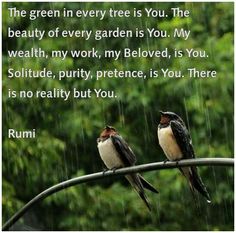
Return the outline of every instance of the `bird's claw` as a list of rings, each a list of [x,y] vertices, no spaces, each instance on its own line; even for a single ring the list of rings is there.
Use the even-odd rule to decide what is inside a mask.
[[[178,165],[180,160],[176,160],[175,163],[176,161],[176,165]]]
[[[115,173],[115,171],[120,167],[112,167],[111,169],[105,168],[103,170],[103,176],[106,172],[111,171],[114,173]]]
[[[110,170],[106,168],[103,168],[103,175],[108,171]]]
[[[112,167],[114,168],[109,169],[113,171],[114,174],[115,172],[119,167]]]
[[[170,160],[166,159],[162,162],[165,164]]]
[[[112,170],[114,174],[117,168],[115,168],[113,169]]]

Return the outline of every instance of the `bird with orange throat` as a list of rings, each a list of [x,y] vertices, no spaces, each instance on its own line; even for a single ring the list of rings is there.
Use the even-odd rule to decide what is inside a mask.
[[[132,150],[125,141],[119,134],[115,128],[111,126],[106,126],[101,133],[100,136],[97,140],[97,145],[100,156],[106,166],[110,170],[114,170],[118,168],[128,167],[130,166],[134,166],[136,162],[136,156]],[[147,189],[155,193],[159,192],[147,181],[139,174],[135,173],[136,174],[129,174],[125,176],[131,185],[142,199],[150,211],[151,207],[146,197],[144,189]]]
[[[169,161],[178,161],[182,159],[194,159],[195,155],[190,135],[184,122],[178,115],[172,112],[164,112],[160,111],[161,117],[157,132],[158,136],[159,143]],[[185,167],[179,168],[182,174],[185,176],[189,183],[192,193],[196,190],[205,197],[208,203],[211,202],[209,194],[206,187],[202,181],[201,177],[198,173],[197,167],[193,166]]]

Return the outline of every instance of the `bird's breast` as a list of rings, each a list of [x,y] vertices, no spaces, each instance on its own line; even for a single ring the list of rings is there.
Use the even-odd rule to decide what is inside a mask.
[[[108,140],[98,142],[98,145],[97,145],[100,156],[107,168],[110,169],[117,167],[123,167],[124,165],[124,164],[120,158],[120,157],[112,142],[111,138],[106,139]]]
[[[164,152],[168,159],[172,161],[174,160],[178,160],[182,158],[182,153],[179,146],[178,145],[174,136],[172,130],[170,126],[166,126],[168,127],[160,128],[158,126],[158,137],[159,143]]]

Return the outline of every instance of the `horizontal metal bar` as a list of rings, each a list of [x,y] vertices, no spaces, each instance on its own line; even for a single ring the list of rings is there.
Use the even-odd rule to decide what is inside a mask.
[[[183,160],[176,162],[166,161],[168,162],[158,162],[145,164],[129,167],[118,169],[114,172],[113,171],[101,172],[86,175],[79,177],[73,178],[69,180],[62,182],[51,187],[42,192],[35,197],[24,206],[14,215],[3,225],[2,230],[9,230],[10,227],[30,209],[33,205],[49,196],[66,188],[79,184],[89,182],[107,177],[119,176],[128,174],[132,173],[148,171],[167,169],[171,169],[180,167],[193,166],[234,166],[234,159],[230,158],[202,158],[200,159],[193,159]]]

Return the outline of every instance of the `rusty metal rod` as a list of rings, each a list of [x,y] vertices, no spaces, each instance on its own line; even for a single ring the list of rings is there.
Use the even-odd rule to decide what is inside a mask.
[[[115,171],[100,172],[86,175],[79,177],[73,178],[57,184],[47,189],[40,193],[31,200],[24,206],[14,215],[3,225],[2,230],[8,230],[15,223],[34,205],[40,201],[53,194],[69,187],[79,184],[101,179],[108,177],[119,176],[128,174],[132,173],[149,171],[167,169],[171,169],[180,167],[193,166],[234,166],[234,159],[230,158],[202,158],[198,159],[191,159],[183,160],[176,162],[166,161],[168,162],[157,162],[128,167],[124,168],[118,169],[114,172]]]

